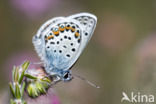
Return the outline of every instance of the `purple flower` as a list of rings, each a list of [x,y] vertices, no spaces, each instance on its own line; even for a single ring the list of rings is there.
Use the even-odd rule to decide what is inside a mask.
[[[59,99],[58,96],[55,95],[54,92],[48,92],[48,94],[46,95],[42,95],[39,97],[35,99],[28,98],[27,100],[26,100],[28,104],[61,104]]]
[[[6,71],[7,77],[9,74],[9,79],[11,79],[11,77],[13,66],[19,66],[20,65],[26,60],[30,61],[31,63],[35,62],[33,63],[38,62],[40,62],[40,60],[36,54],[34,51],[34,53],[30,51],[19,51],[21,52],[17,52],[9,56],[4,65],[5,73]],[[32,69],[32,68],[36,68],[42,65],[35,65],[31,64],[29,68]]]
[[[60,104],[59,98],[57,96],[53,95],[51,104]]]
[[[36,18],[42,16],[43,13],[49,10],[53,7],[55,6],[58,1],[59,0],[11,0],[11,5],[16,9],[30,18]]]
[[[31,51],[19,51],[21,52],[17,52],[14,54],[10,55],[6,61],[5,66],[5,70],[8,77],[8,74],[11,80],[12,69],[14,65],[17,66],[21,65],[25,60],[27,60],[31,62],[32,63],[40,62],[40,60],[35,52],[34,53]],[[53,92],[51,87],[46,94],[47,95],[42,95],[35,99],[31,99],[31,98],[26,99],[27,103],[30,104],[60,104],[60,102],[58,96],[57,97],[55,93],[54,92],[54,90]],[[42,65],[36,65],[30,64],[29,69],[29,70],[35,68],[35,69],[39,67],[40,66]]]

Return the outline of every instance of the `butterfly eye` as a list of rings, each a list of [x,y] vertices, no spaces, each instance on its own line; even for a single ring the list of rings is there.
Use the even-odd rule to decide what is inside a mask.
[[[63,80],[65,81],[69,81],[74,77],[72,77],[70,72],[65,72],[63,76]]]
[[[65,73],[63,77],[66,79],[68,78],[68,73]]]

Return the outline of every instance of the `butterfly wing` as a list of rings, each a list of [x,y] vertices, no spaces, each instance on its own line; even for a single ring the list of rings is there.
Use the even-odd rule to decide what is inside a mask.
[[[82,52],[91,38],[95,29],[97,21],[97,17],[95,15],[88,13],[79,13],[81,14],[76,14],[69,17],[67,18],[71,18],[77,21],[78,21],[78,22],[80,25],[82,31],[81,34],[81,40],[80,47],[77,53],[73,58],[71,62],[70,60],[69,67],[65,70],[68,70],[76,61],[79,57]]]
[[[57,18],[53,18],[44,23],[37,32],[36,36],[35,34],[32,40],[32,42],[38,55],[41,59],[43,62],[45,59],[45,43],[43,39],[41,38],[44,36],[44,32],[47,31],[48,27],[49,29],[49,26],[55,23],[60,20],[64,19],[64,17],[55,17]]]
[[[81,14],[77,14],[67,17],[58,17],[54,19],[48,21],[42,26],[41,27],[38,32],[37,35],[34,36],[33,41],[35,48],[37,52],[46,65],[46,72],[51,74],[58,71],[59,70],[69,70],[69,68],[73,65],[80,55],[90,39],[92,35],[95,28],[97,19],[96,18],[94,15],[87,13],[79,13]]]

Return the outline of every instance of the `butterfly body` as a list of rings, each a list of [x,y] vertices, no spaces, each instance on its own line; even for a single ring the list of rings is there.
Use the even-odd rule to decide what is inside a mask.
[[[37,33],[33,38],[33,43],[38,54],[41,59],[44,63],[45,71],[50,75],[55,76],[59,79],[57,80],[69,81],[73,78],[71,75],[71,71],[70,69],[71,67],[76,61],[79,57],[85,47],[90,39],[92,35],[96,25],[97,19],[93,14],[87,13],[81,13],[66,17],[57,17],[49,20],[41,26]]]

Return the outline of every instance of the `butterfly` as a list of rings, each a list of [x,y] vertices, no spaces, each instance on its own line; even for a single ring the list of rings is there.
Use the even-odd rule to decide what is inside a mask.
[[[36,51],[41,60],[44,64],[44,67],[47,74],[51,76],[55,76],[57,81],[69,81],[73,79],[72,73],[71,72],[71,68],[78,59],[81,54],[89,41],[91,38],[95,29],[97,21],[97,17],[94,15],[90,13],[80,13],[65,17],[56,17],[49,20],[44,23],[33,37],[32,41]]]

